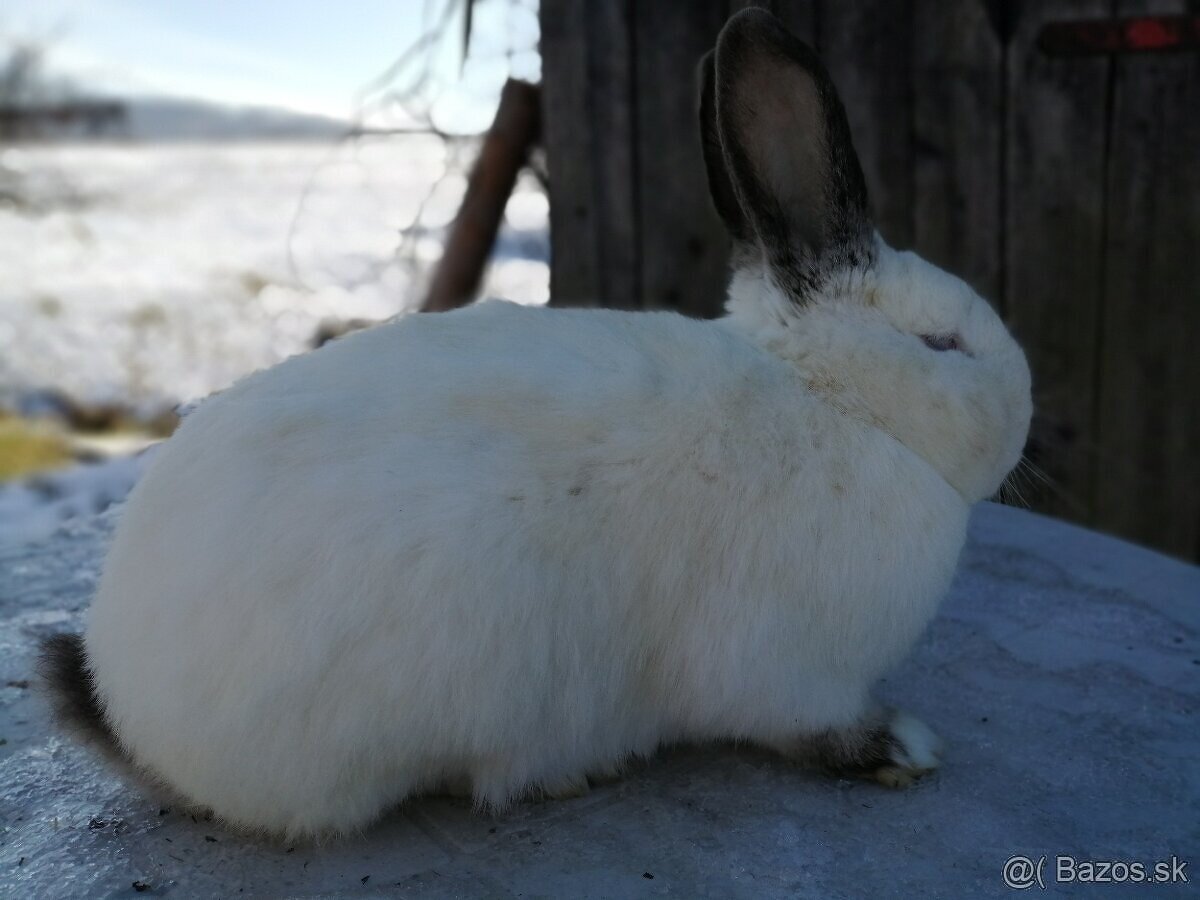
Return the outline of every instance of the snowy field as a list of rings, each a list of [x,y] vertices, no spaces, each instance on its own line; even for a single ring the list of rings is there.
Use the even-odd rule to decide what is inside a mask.
[[[0,202],[0,405],[13,406],[32,391],[51,389],[88,404],[116,403],[148,414],[206,396],[250,372],[307,349],[321,322],[354,319],[380,320],[409,310],[416,304],[464,188],[471,147],[449,150],[435,139],[409,136],[326,143],[17,146],[0,149],[0,175],[19,188],[20,202]],[[0,543],[38,539],[76,512],[95,512],[128,490],[139,466],[126,460],[40,478],[35,483],[0,486]],[[546,200],[535,180],[526,175],[513,195],[483,293],[527,303],[544,303],[548,292]],[[419,214],[419,227],[402,234]]]

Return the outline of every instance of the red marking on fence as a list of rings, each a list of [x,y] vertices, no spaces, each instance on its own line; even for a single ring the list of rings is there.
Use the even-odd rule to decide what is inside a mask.
[[[1038,35],[1037,44],[1042,51],[1052,56],[1073,56],[1128,52],[1153,52],[1200,49],[1200,16],[1160,16],[1132,18],[1121,20],[1095,20],[1056,22],[1047,24]]]

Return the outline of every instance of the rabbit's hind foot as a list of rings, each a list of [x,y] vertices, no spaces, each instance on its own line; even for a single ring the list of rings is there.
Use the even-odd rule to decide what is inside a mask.
[[[435,793],[448,797],[458,799],[472,799],[474,791],[473,782],[469,775],[463,774],[446,778]]]
[[[587,795],[590,790],[589,782],[586,777],[573,778],[565,777],[546,782],[541,788],[539,793],[547,800],[554,800],[558,801],[578,798]]]
[[[937,768],[940,763],[939,754],[942,748],[941,740],[921,721],[904,712],[896,712],[879,738],[887,752],[888,761],[868,772],[860,773],[865,777],[870,778],[887,787],[899,789],[908,787],[923,775]]]
[[[837,776],[853,776],[875,781],[889,788],[905,788],[940,765],[941,741],[924,723],[904,712],[879,707],[852,727],[817,733],[776,748],[801,765],[822,770]]]

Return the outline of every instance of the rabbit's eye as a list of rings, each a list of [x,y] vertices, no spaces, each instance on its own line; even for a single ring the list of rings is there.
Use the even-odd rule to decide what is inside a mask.
[[[920,335],[923,342],[930,348],[937,351],[957,351],[962,350],[961,341],[957,334],[938,334],[936,335]]]

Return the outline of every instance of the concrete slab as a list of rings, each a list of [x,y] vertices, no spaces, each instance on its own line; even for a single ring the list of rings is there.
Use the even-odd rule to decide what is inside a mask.
[[[361,839],[322,846],[278,846],[245,840],[132,791],[87,753],[52,736],[44,709],[27,684],[36,637],[81,625],[113,517],[78,524],[44,545],[0,555],[0,757],[0,895],[16,897],[232,896],[567,897],[954,897],[1007,895],[1002,870],[1008,857],[1046,858],[1041,878],[1051,892],[1145,897],[1191,896],[1200,880],[1200,727],[1200,568],[1022,511],[984,504],[973,518],[971,539],[950,598],[908,662],[881,685],[882,695],[927,720],[947,741],[945,769],[908,792],[891,792],[867,783],[821,779],[750,748],[714,747],[668,750],[624,779],[577,800],[522,805],[501,819],[474,815],[463,802],[434,798],[406,804]],[[1097,885],[1055,881],[1059,854],[1080,861],[1187,861],[1190,884]]]

